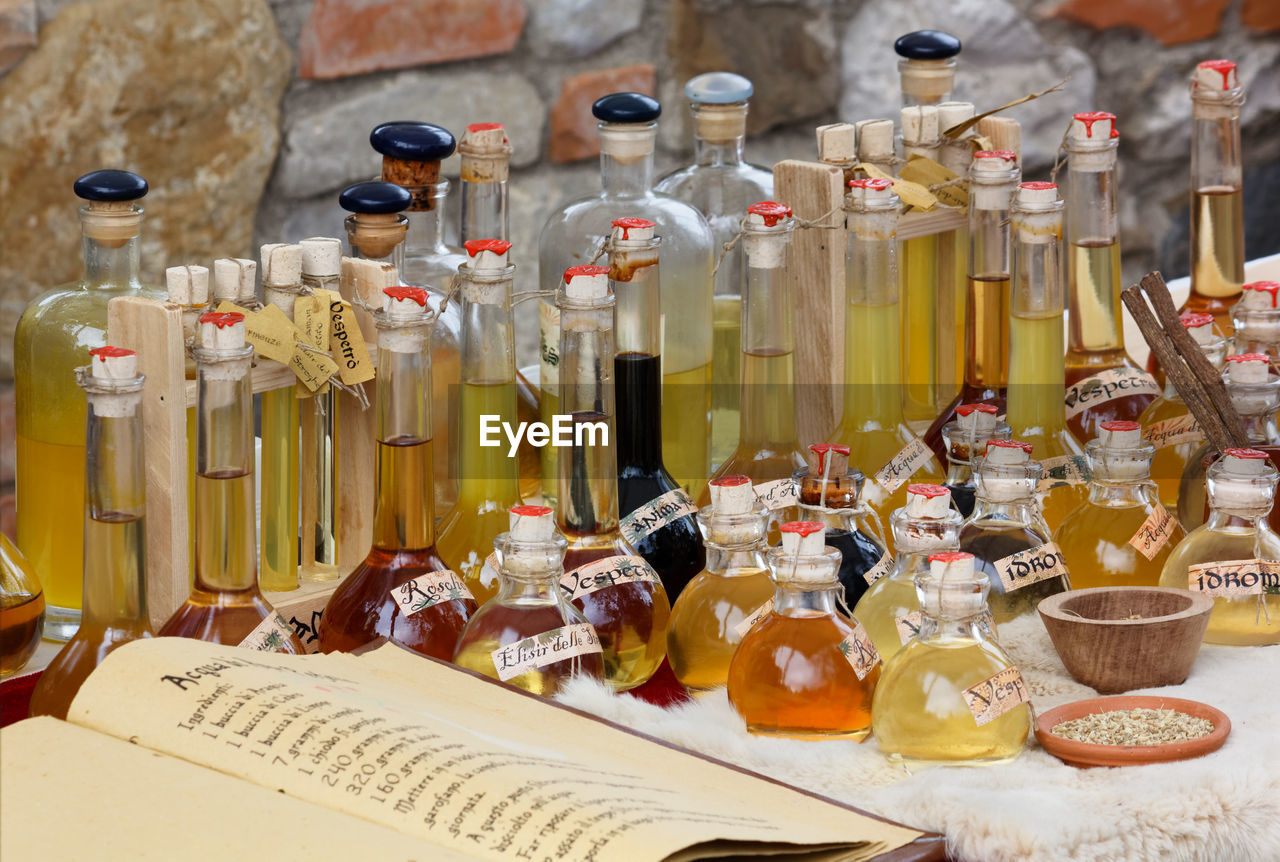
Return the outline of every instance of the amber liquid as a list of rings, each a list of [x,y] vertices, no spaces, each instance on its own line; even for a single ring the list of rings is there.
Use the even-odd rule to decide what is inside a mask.
[[[1028,613],[1035,613],[1041,599],[1063,592],[1071,588],[1071,584],[1066,577],[1054,577],[1023,586],[1006,594],[994,562],[1019,552],[1045,544],[1046,539],[1027,527],[998,529],[979,521],[963,527],[960,536],[960,550],[973,554],[976,571],[986,574],[990,582],[989,607],[996,624],[1002,624]]]
[[[260,586],[265,590],[282,591],[296,589],[298,585],[299,541],[299,402],[292,387],[262,393],[261,400],[262,475],[261,480],[261,561]]]
[[[1066,518],[1054,534],[1054,542],[1064,551],[1073,589],[1119,586],[1158,586],[1164,564],[1175,546],[1185,535],[1181,527],[1175,524],[1167,542],[1150,561],[1129,543],[1149,515],[1148,507],[1140,505],[1107,505],[1090,502]],[[1169,510],[1170,517],[1175,517],[1173,510]]]
[[[693,499],[698,498],[710,474],[711,425],[710,421],[712,364],[708,364],[686,371],[664,373],[662,388],[662,439],[665,464],[673,477]]]
[[[736,628],[774,595],[775,588],[764,566],[732,567],[718,573],[703,571],[691,582],[673,606],[667,640],[667,655],[672,670],[681,683],[691,690],[705,690],[727,684],[731,660],[743,637]]]
[[[477,612],[457,646],[452,663],[495,679],[499,678],[492,655],[495,650],[527,638],[557,629],[567,625],[561,610],[554,605],[543,603],[522,605],[518,601],[511,605],[490,602]],[[588,653],[545,665],[507,679],[505,683],[544,697],[554,696],[568,680],[579,674],[598,678],[603,675],[604,665],[601,653]]]
[[[902,288],[901,313],[902,349],[902,415],[910,426],[923,428],[937,416],[937,360],[939,322],[937,318],[938,260],[938,235],[910,238],[901,244],[900,277]]]
[[[1191,218],[1191,293],[1183,310],[1213,314],[1218,331],[1227,337],[1233,333],[1229,310],[1241,293],[1244,277],[1244,247],[1242,191],[1223,186],[1199,188],[1192,195]]]
[[[712,405],[712,448],[711,461],[713,468],[717,468],[735,452],[739,438],[740,382],[742,378],[740,334],[741,328],[741,297],[736,295],[719,295],[714,298],[713,312]]]
[[[82,433],[80,442],[75,445],[48,443],[17,436],[18,475],[21,476],[23,517],[18,520],[17,544],[36,571],[49,607],[80,611],[83,574],[83,532],[77,525],[67,526],[68,496],[80,498],[77,518],[83,518],[86,450]],[[79,427],[82,432],[85,421],[83,409],[79,418]]]
[[[0,596],[0,679],[15,673],[29,661],[39,644],[45,609],[43,593]]]

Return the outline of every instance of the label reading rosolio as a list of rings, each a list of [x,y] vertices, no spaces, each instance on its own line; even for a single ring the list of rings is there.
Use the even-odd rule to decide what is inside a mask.
[[[407,616],[413,615],[445,601],[474,598],[460,577],[450,569],[424,573],[392,589],[390,595],[397,605],[401,614]]]

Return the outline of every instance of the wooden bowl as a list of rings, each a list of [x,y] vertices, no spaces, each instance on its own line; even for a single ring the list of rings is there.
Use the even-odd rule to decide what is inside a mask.
[[[1106,695],[1137,689],[1179,684],[1185,681],[1199,651],[1213,605],[1212,597],[1182,589],[1158,587],[1102,587],[1055,594],[1041,601],[1037,610],[1067,671],[1077,681]]]
[[[1155,696],[1119,696],[1088,699],[1066,704],[1050,710],[1037,718],[1035,736],[1045,750],[1065,763],[1076,767],[1123,766],[1191,759],[1211,753],[1223,745],[1231,729],[1230,720],[1223,712],[1209,705],[1196,701]],[[1213,722],[1214,730],[1206,736],[1181,742],[1147,746],[1122,746],[1087,743],[1062,738],[1051,733],[1051,729],[1059,723],[1097,713],[1135,708],[1150,709],[1171,709]]]

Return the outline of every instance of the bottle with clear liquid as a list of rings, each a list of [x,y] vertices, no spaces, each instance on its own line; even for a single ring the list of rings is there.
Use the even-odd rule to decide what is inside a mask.
[[[384,307],[375,316],[378,333],[376,495],[372,545],[365,560],[341,582],[328,601],[319,626],[318,639],[320,652],[349,652],[366,645],[392,640],[414,651],[447,661],[451,659],[463,628],[478,606],[460,577],[448,569],[437,550],[432,483],[432,411],[429,292],[422,288],[403,286],[384,289]]]
[[[597,635],[580,611],[566,600],[559,587],[567,541],[556,532],[552,508],[518,505],[509,511],[510,529],[496,536],[494,544],[499,560],[499,591],[472,615],[461,635],[452,660],[455,664],[544,697],[552,697],[571,679],[580,675],[600,678],[603,673],[602,649]]]
[[[148,618],[145,583],[145,481],[141,400],[144,377],[137,372],[137,356],[134,351],[106,346],[91,350],[89,366],[76,369],[77,383],[84,389],[88,401],[86,487],[88,505],[83,517],[85,545],[84,607],[80,627],[43,672],[31,696],[31,714],[66,718],[67,710],[85,679],[110,652],[130,641],[153,636]]]
[[[509,510],[521,503],[518,458],[509,456],[507,442],[496,429],[485,434],[484,427],[496,428],[498,423],[517,424],[516,368],[512,295],[515,266],[508,262],[509,242],[496,239],[468,240],[469,263],[459,268],[463,325],[461,335],[462,362],[457,428],[454,437],[458,444],[458,500],[441,520],[437,530],[437,549],[450,568],[461,576],[477,603],[487,602],[499,589],[498,573],[483,564],[496,537],[509,528]],[[499,446],[482,446],[485,437],[499,437]]]
[[[894,49],[899,58],[898,65],[902,96],[904,106],[933,105],[949,101],[954,87],[957,58],[961,50],[961,41],[953,35],[938,30],[918,30],[903,35],[894,41]]]
[[[706,567],[688,585],[673,605],[667,637],[667,653],[671,668],[682,685],[695,692],[727,685],[730,664],[736,649],[748,631],[771,611],[774,590],[764,559],[770,514],[759,501],[749,477],[739,475],[715,478],[709,482],[712,498],[710,505],[700,508],[697,517],[706,548]]]
[[[1099,436],[1086,447],[1091,467],[1090,495],[1088,501],[1065,519],[1053,535],[1054,543],[1064,551],[1075,589],[1111,586],[1157,586],[1166,560],[1185,535],[1174,513],[1167,510],[1159,501],[1156,488],[1149,478],[1154,445],[1142,439],[1142,425],[1133,421],[1111,420],[1099,424]]]
[[[902,382],[904,419],[914,429],[925,430],[937,415],[938,403],[939,281],[938,257],[940,243],[954,241],[953,233],[935,233],[901,240],[899,254],[899,272],[901,280]],[[937,161],[941,144],[937,106],[919,105],[901,109],[901,123],[904,160],[917,155]]]
[[[664,660],[670,603],[659,576],[621,533],[618,515],[618,463],[614,442],[615,298],[610,288],[608,267],[583,265],[566,270],[556,297],[562,323],[559,329],[559,404],[570,419],[571,446],[562,447],[559,465],[556,523],[568,542],[560,588],[595,629],[603,647],[604,678],[616,691],[634,688],[650,678]]]
[[[877,744],[890,761],[916,765],[990,765],[1009,762],[1019,757],[1030,734],[1033,716],[1027,687],[1012,659],[992,636],[984,622],[989,581],[975,570],[973,556],[962,552],[942,552],[929,557],[930,573],[915,580],[922,619],[919,633],[886,663],[873,703],[873,730]]]
[[[841,554],[823,543],[823,525],[815,522],[790,522],[782,526],[782,543],[768,551],[768,562],[775,589],[772,611],[746,634],[733,657],[728,674],[728,698],[752,734],[803,739],[865,739],[871,730],[873,695],[881,674],[881,660],[863,626],[846,611],[838,608],[840,584],[836,577]]]
[[[302,654],[306,651],[290,627],[263,596],[258,585],[258,547],[255,518],[253,408],[250,368],[254,351],[245,341],[244,315],[238,312],[213,313],[200,317],[199,346],[193,351],[198,365],[197,396],[197,454],[194,583],[188,599],[177,608],[157,633],[161,636],[186,637],[266,651]]]
[[[750,80],[729,72],[709,72],[688,80],[684,92],[690,103],[695,147],[693,164],[664,176],[655,186],[655,191],[696,207],[709,223],[717,256],[721,247],[739,232],[742,212],[752,203],[773,198],[773,178],[770,170],[745,162],[743,154],[749,101],[754,90]],[[715,274],[713,317],[712,402],[712,466],[720,465],[733,453],[739,430],[739,382],[741,378],[739,339],[744,260],[741,249],[726,253]]]
[[[670,600],[674,601],[692,578],[703,569],[705,554],[694,515],[697,507],[666,469],[662,447],[661,370],[660,236],[655,235],[655,223],[645,219],[628,217],[615,220],[607,247],[610,284],[615,300],[615,346],[614,371],[617,417],[617,458],[619,529],[632,546],[659,575]]]
[[[663,448],[668,468],[687,493],[696,500],[710,472],[710,391],[712,358],[714,238],[704,216],[693,206],[653,190],[653,163],[660,104],[650,97],[635,93],[615,93],[597,100],[592,110],[599,123],[602,177],[602,191],[566,203],[553,212],[542,229],[539,244],[540,285],[544,291],[558,291],[564,268],[579,264],[591,264],[614,219],[624,212],[656,223],[657,233],[664,237],[661,294],[663,321]],[[561,454],[555,447],[544,447],[543,471],[555,470],[547,459],[552,453]],[[558,343],[556,334],[545,330],[542,337],[549,343]],[[561,413],[571,412],[563,405],[557,406]]]
[[[1012,432],[1007,423],[999,420],[997,407],[992,404],[978,403],[960,405],[955,410],[955,419],[943,427],[943,438],[947,448],[948,471],[945,484],[951,494],[951,504],[961,516],[966,518],[973,512],[976,488],[973,466],[973,456],[983,451],[990,440],[1009,440]]]
[[[167,297],[170,303],[181,306],[184,347],[187,353],[184,372],[186,380],[192,381],[196,380],[196,364],[191,354],[198,328],[198,318],[209,310],[209,269],[202,266],[185,265],[165,268]],[[188,523],[193,523],[195,516],[195,467],[196,455],[195,436],[196,430],[195,409],[193,405],[186,410],[187,471],[187,511]],[[194,533],[189,530],[188,543],[188,565],[194,554]]]
[[[144,212],[137,202],[148,192],[144,178],[123,170],[99,170],[80,177],[74,185],[75,194],[87,202],[79,211],[83,234],[84,275],[75,282],[53,288],[31,301],[19,321],[14,338],[17,481],[17,546],[22,548],[43,586],[47,604],[44,637],[65,642],[79,625],[83,568],[83,537],[78,527],[85,508],[85,399],[76,384],[73,369],[82,361],[86,350],[106,344],[107,302],[115,296],[140,296],[163,301],[164,291],[141,282],[139,274],[140,229]]]
[[[960,528],[960,549],[974,556],[974,566],[990,580],[990,610],[996,623],[1001,624],[1024,614],[1034,614],[1041,599],[1069,590],[1072,586],[1060,556],[1050,545],[1051,531],[1045,523],[1036,500],[1035,488],[1041,473],[1041,464],[1029,458],[1030,446],[1017,440],[989,441],[982,457],[976,462],[977,484],[974,510]]]
[[[1270,645],[1280,643],[1280,595],[1276,591],[1280,539],[1267,517],[1273,509],[1277,480],[1280,476],[1267,453],[1253,449],[1230,448],[1209,468],[1207,477],[1210,512],[1207,522],[1190,531],[1166,561],[1160,577],[1160,586],[1210,593],[1215,602],[1203,641],[1231,645]]]
[[[1277,295],[1280,291],[1280,283],[1273,281],[1257,281],[1243,286],[1240,300],[1231,308],[1231,318],[1234,329],[1233,352],[1237,354],[1252,353],[1266,354],[1272,362],[1280,361],[1280,310],[1277,306]]]
[[[46,606],[42,588],[31,566],[6,535],[0,532],[0,679],[19,672],[33,656],[40,642]]]

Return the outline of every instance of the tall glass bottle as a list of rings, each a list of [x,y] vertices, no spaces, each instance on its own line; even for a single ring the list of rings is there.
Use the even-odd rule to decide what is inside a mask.
[[[964,384],[967,354],[965,349],[967,278],[970,244],[967,226],[961,226],[940,235],[938,243],[938,330],[938,406],[949,405]],[[939,130],[942,135],[938,158],[940,164],[961,179],[968,179],[974,146],[971,132],[952,138],[945,135],[947,130],[973,118],[976,110],[971,102],[944,102],[937,105]],[[960,190],[952,189],[948,194],[958,195]]]
[[[773,587],[764,560],[770,514],[760,502],[748,477],[739,475],[711,479],[711,505],[699,509],[697,517],[706,548],[706,567],[687,586],[673,606],[667,637],[667,653],[672,671],[683,686],[697,692],[726,685],[731,659],[746,633],[772,610]]]
[[[66,718],[68,707],[87,676],[110,652],[129,641],[152,636],[147,610],[145,583],[145,471],[143,465],[143,431],[140,405],[144,378],[137,373],[137,357],[133,351],[106,346],[91,350],[89,367],[76,368],[76,379],[87,395],[88,409],[86,440],[86,510],[83,517],[85,545],[83,611],[80,627],[43,672],[31,697],[31,714]]]
[[[619,529],[617,459],[613,443],[614,417],[614,296],[610,290],[607,267],[584,265],[567,269],[556,297],[560,315],[560,409],[570,417],[570,446],[562,448],[559,464],[556,522],[568,541],[561,589],[594,627],[604,648],[605,678],[617,691],[632,688],[646,681],[658,668],[664,658],[670,603],[659,576],[624,537]]]
[[[1233,339],[1233,352],[1238,354],[1251,353],[1264,353],[1274,362],[1280,361],[1280,308],[1277,304],[1277,295],[1280,291],[1280,283],[1273,281],[1258,281],[1243,286],[1240,300],[1230,310],[1234,330]]]
[[[914,429],[924,430],[938,414],[937,368],[939,284],[938,249],[943,238],[952,239],[951,234],[941,235],[935,233],[901,240],[899,266],[901,283],[902,383],[904,420]],[[941,142],[936,105],[920,105],[901,109],[901,123],[904,158],[918,155],[937,161]]]
[[[186,265],[169,267],[165,269],[166,287],[169,302],[181,306],[184,346],[187,353],[185,364],[185,378],[190,381],[196,380],[196,363],[191,354],[197,334],[199,317],[209,310],[209,269],[201,266]],[[186,409],[187,472],[187,501],[188,523],[194,523],[195,515],[196,411],[193,406]],[[194,559],[194,531],[189,531],[188,560]]]
[[[40,643],[46,606],[42,588],[29,563],[5,535],[0,532],[0,679],[17,673],[30,661]]]
[[[501,559],[498,592],[474,613],[460,636],[453,658],[455,664],[544,697],[554,696],[566,682],[578,675],[600,677],[603,672],[602,650],[598,636],[579,610],[567,601],[559,587],[567,541],[556,532],[552,508],[518,505],[509,511],[510,528],[496,537],[493,543]]]
[[[617,453],[619,530],[639,554],[657,571],[672,602],[704,565],[705,554],[694,515],[697,507],[664,467],[661,420],[661,324],[659,243],[653,222],[639,218],[615,219],[607,248],[610,281],[616,304],[616,351],[614,362],[617,416]]]
[[[499,588],[498,573],[483,565],[496,537],[509,527],[509,510],[521,503],[518,458],[511,455],[498,423],[517,426],[516,372],[512,288],[516,266],[508,263],[509,241],[482,238],[466,243],[471,262],[460,267],[462,320],[461,344],[462,360],[457,429],[453,437],[458,446],[458,500],[441,520],[437,532],[437,550],[450,567],[461,576],[477,602],[484,603],[494,596]]]
[[[378,330],[377,408],[378,412],[377,483],[372,546],[366,559],[340,583],[327,603],[319,628],[318,639],[321,652],[351,651],[370,643],[392,640],[425,655],[451,660],[459,637],[476,604],[462,580],[446,567],[435,547],[434,496],[432,492],[432,411],[429,294],[420,287],[385,287],[384,308],[374,317]]]
[[[1209,519],[1188,534],[1166,561],[1159,583],[1163,586],[1209,593],[1215,602],[1204,638],[1205,642],[1236,645],[1264,645],[1280,643],[1280,594],[1277,590],[1280,540],[1266,516],[1273,508],[1277,480],[1280,475],[1265,453],[1257,450],[1229,448],[1208,470]]]
[[[541,289],[554,292],[566,265],[589,264],[620,211],[655,221],[658,233],[667,239],[663,252],[661,299],[663,311],[663,451],[672,474],[690,496],[697,498],[710,472],[710,395],[713,318],[713,236],[704,216],[693,206],[655,192],[652,187],[654,150],[660,106],[655,99],[636,93],[614,93],[596,101],[592,110],[599,123],[602,177],[602,192],[565,203],[549,216],[538,241]],[[558,339],[549,332],[543,335],[551,344]],[[544,447],[544,454],[556,451],[551,447]],[[544,456],[544,472],[550,466]]]
[[[979,403],[961,405],[955,409],[955,419],[942,428],[947,451],[948,471],[945,484],[951,494],[952,506],[964,517],[969,517],[974,507],[976,486],[973,467],[974,457],[984,451],[987,443],[992,440],[1008,440],[1012,434],[1008,424],[998,419],[998,407],[992,404]]]
[[[727,684],[729,700],[753,734],[806,739],[846,738],[861,742],[871,731],[871,700],[881,673],[880,659],[862,624],[837,608],[840,585],[836,577],[840,554],[822,543],[823,526],[815,522],[791,522],[782,526],[782,544],[768,552],[769,568],[776,588],[771,612],[745,635],[731,662]]]
[[[245,342],[244,316],[238,312],[212,313],[200,317],[200,342],[194,353],[198,368],[197,397],[197,455],[194,584],[190,595],[158,631],[161,636],[187,637],[262,650],[302,654],[305,650],[291,628],[263,597],[258,586],[258,547],[255,516],[253,410],[250,370],[254,349]]]
[[[895,40],[894,49],[900,58],[898,64],[903,106],[933,105],[950,100],[955,80],[956,58],[961,50],[961,41],[951,34],[934,30],[921,30],[908,33]]]
[[[81,279],[45,292],[26,306],[14,337],[17,480],[17,541],[42,583],[48,605],[43,635],[50,640],[67,640],[79,625],[83,568],[83,536],[76,527],[84,513],[85,402],[72,373],[88,349],[105,345],[108,301],[115,296],[135,295],[164,300],[165,292],[142,283],[139,277],[139,235],[143,212],[137,203],[149,190],[145,179],[127,171],[102,170],[83,175],[74,183],[74,193],[88,203],[80,209],[85,270]]]

